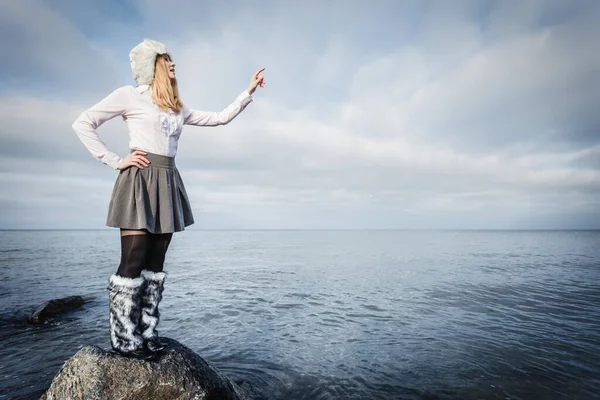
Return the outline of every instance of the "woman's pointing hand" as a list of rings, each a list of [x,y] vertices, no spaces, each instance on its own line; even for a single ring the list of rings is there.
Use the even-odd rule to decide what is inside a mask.
[[[263,87],[265,83],[264,76],[259,74],[266,69],[264,68],[260,68],[252,77],[249,86],[247,90],[250,95],[252,95],[258,86]]]

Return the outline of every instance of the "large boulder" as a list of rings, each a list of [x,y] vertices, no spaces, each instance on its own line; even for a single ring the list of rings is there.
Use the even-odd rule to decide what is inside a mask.
[[[47,318],[54,317],[61,314],[66,313],[79,308],[86,302],[85,298],[78,296],[71,296],[65,298],[55,299],[47,301],[39,306],[36,310],[28,319],[29,322],[35,324],[43,324]]]
[[[86,346],[65,363],[53,380],[51,386],[41,399],[46,400],[80,399],[93,400],[146,400],[150,399],[161,400],[239,400],[246,399],[240,388],[198,355],[174,339],[162,338],[168,345],[168,349],[155,361],[151,362],[127,358],[112,352],[107,352],[96,346]]]

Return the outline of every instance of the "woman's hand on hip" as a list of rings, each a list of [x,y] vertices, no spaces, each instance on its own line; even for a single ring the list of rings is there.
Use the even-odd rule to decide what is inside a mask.
[[[260,75],[261,72],[265,70],[265,68],[260,68],[252,77],[249,86],[247,90],[250,95],[252,95],[258,86],[263,87],[266,82],[264,80],[264,76]]]
[[[143,156],[148,153],[141,151],[137,150],[124,157],[118,169],[123,170],[132,166],[135,166],[141,169],[147,167],[150,163],[148,159]]]

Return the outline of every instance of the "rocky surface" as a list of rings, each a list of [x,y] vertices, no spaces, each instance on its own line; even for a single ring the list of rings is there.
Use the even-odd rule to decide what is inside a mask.
[[[64,298],[49,300],[38,307],[34,313],[28,318],[28,323],[39,324],[43,324],[47,318],[53,317],[80,308],[85,303],[85,299],[80,296],[72,296]]]
[[[168,349],[155,361],[148,362],[124,357],[115,353],[105,351],[96,346],[86,346],[65,363],[52,382],[51,386],[41,399],[46,400],[80,399],[93,400],[107,399],[120,400],[145,400],[149,399],[162,400],[237,400],[248,399],[234,383],[194,352],[173,339],[161,338],[169,345]]]

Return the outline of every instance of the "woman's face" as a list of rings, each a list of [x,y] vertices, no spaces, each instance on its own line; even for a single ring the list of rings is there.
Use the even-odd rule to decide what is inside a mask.
[[[177,65],[173,62],[168,54],[164,54],[163,57],[167,66],[168,74],[169,78],[171,79],[175,79],[175,65]]]

